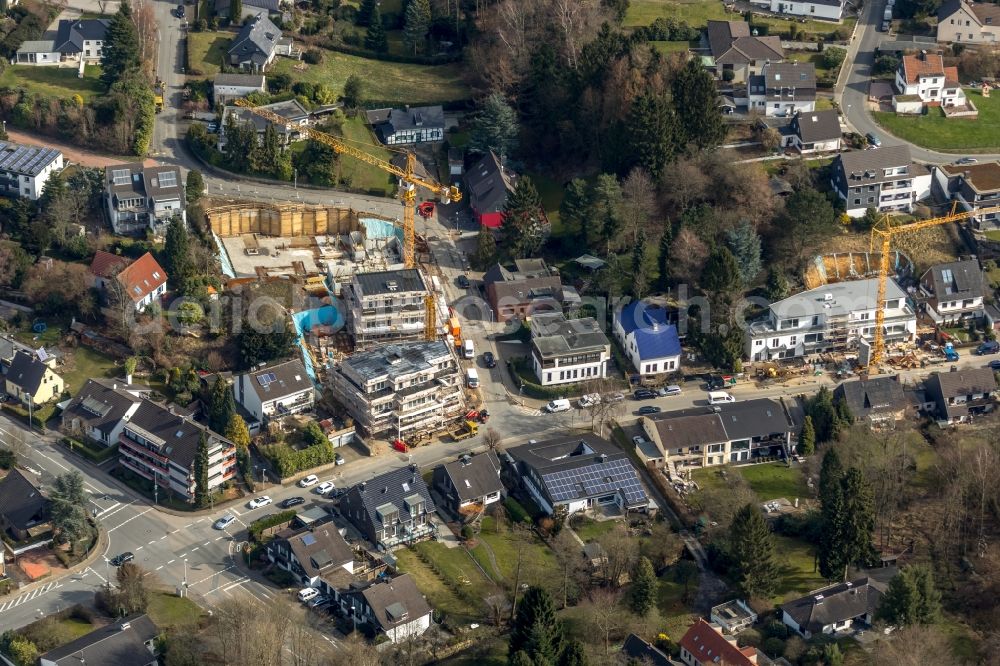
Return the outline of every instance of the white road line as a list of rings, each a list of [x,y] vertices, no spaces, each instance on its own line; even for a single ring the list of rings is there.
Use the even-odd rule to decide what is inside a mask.
[[[2,605],[0,605],[0,613],[2,613],[5,609],[7,605],[8,602],[6,602]]]
[[[220,536],[215,540],[218,541],[223,539],[228,538],[229,538],[229,535],[227,533],[226,535]]]
[[[195,523],[188,523],[188,524],[178,529],[186,529],[192,526]],[[178,531],[180,530],[174,530],[174,532]]]
[[[146,546],[140,546],[136,548],[136,550],[137,552],[143,549]]]
[[[88,570],[96,575],[103,583],[107,583],[107,579],[106,579],[98,572],[94,569],[88,567]]]
[[[209,580],[214,577],[223,573],[227,571],[235,568],[235,565],[231,565],[222,571],[215,572],[208,576],[196,582],[190,583],[190,586],[194,586]]]
[[[192,553],[196,551],[200,548],[200,546],[196,546],[189,552]]]
[[[171,535],[176,533],[180,530],[178,529],[176,529],[172,531],[168,534],[172,534]]]
[[[146,545],[151,545],[155,543],[158,540],[152,540]]]
[[[43,453],[37,449],[32,449],[37,453],[59,467],[61,469],[65,471],[69,471],[69,468],[64,465],[58,461]]]
[[[109,533],[114,531],[126,524],[140,517],[146,513],[152,510],[152,506],[143,511],[115,526],[107,530]]]
[[[98,519],[103,516],[117,507],[121,506],[121,502],[116,502],[111,506],[102,510],[97,514]],[[97,505],[97,501],[91,500],[96,505]]]
[[[160,538],[159,540],[161,541],[167,538],[168,536],[169,535],[165,535],[161,537]]]
[[[240,512],[235,509],[230,509],[230,511],[229,512],[237,516],[243,515]]]
[[[202,544],[203,546],[207,546],[210,545],[211,541],[207,541]]]
[[[161,570],[164,566],[165,565],[161,565],[155,568],[157,569],[154,570],[158,571]]]
[[[169,565],[176,561],[176,559],[172,559],[165,564]]]

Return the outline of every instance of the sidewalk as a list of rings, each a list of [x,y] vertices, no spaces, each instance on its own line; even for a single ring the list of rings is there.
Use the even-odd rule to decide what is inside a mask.
[[[66,578],[89,568],[98,558],[102,558],[109,544],[109,538],[107,532],[98,525],[98,539],[91,551],[84,560],[67,569],[59,576],[53,575],[14,589],[2,598],[10,597],[15,595],[19,596],[30,593],[37,589]]]

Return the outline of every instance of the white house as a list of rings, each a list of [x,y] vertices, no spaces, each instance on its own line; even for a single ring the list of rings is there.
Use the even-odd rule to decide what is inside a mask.
[[[1000,166],[1000,162],[994,161],[975,164],[964,164],[940,165],[933,168],[934,180],[944,197],[957,201],[962,210],[976,213],[969,221],[971,226],[978,229],[994,229],[1000,226]]]
[[[839,113],[835,110],[819,111],[798,113],[787,127],[782,129],[782,147],[790,147],[804,154],[823,152],[839,151],[841,147],[842,132],[840,126]]]
[[[747,331],[745,354],[753,361],[768,361],[813,356],[825,352],[857,349],[862,339],[869,342],[873,339],[878,289],[878,279],[874,278],[829,284],[797,294],[772,304],[764,320],[751,323]],[[884,307],[884,338],[887,343],[912,341],[916,333],[916,314],[909,304],[906,295],[893,279],[887,280]]]
[[[734,92],[736,106],[747,106],[749,111],[756,111],[768,117],[784,117],[815,110],[816,96],[816,83],[815,66],[811,63],[794,62],[774,62],[765,64],[760,73],[748,77],[746,87],[738,90],[746,92]]]
[[[916,96],[925,104],[948,107],[961,106],[966,105],[966,98],[959,82],[957,67],[944,67],[942,55],[923,52],[917,55],[904,55],[897,70],[895,80],[896,89],[904,99],[909,96]]]
[[[866,577],[848,582],[840,583],[816,590],[807,595],[781,605],[782,622],[790,628],[807,639],[819,634],[832,634],[850,627],[857,622],[868,626],[872,623],[885,587],[873,580]]]
[[[669,322],[669,310],[639,301],[635,301],[619,309],[614,318],[614,334],[637,371],[643,375],[656,375],[676,372],[680,370],[681,347],[676,326]]]
[[[879,212],[911,212],[918,201],[930,196],[932,177],[927,167],[913,163],[908,145],[882,147],[876,150],[854,151],[839,154],[832,166],[832,184],[837,193],[845,202],[847,214],[853,218],[862,217],[869,207]]]
[[[844,0],[757,0],[752,4],[765,8],[769,11],[778,14],[802,17],[810,19],[820,19],[840,22],[844,12]]]
[[[610,355],[610,342],[594,318],[586,318],[567,320],[563,314],[558,313],[539,313],[532,316],[530,325],[531,331],[531,351],[534,371],[541,385],[549,385],[573,383],[606,377],[607,365]]]
[[[110,19],[62,19],[59,23],[53,39],[30,40],[23,42],[17,50],[14,59],[15,64],[38,65],[58,65],[62,63],[94,64],[101,60],[105,36],[110,23]]]
[[[937,42],[960,42],[978,44],[996,44],[1000,35],[1000,7],[991,2],[969,2],[965,0],[950,0],[942,4],[938,12]]]
[[[315,393],[313,384],[302,362],[297,359],[273,365],[260,367],[251,372],[238,375],[233,384],[234,400],[246,409],[256,422],[263,423],[270,419],[312,410],[315,403]]]
[[[235,99],[242,98],[254,92],[266,92],[266,78],[264,74],[219,73],[213,78],[213,103],[224,105]]]
[[[920,294],[924,299],[924,308],[935,324],[947,326],[963,325],[970,319],[981,319],[984,315],[984,277],[978,261],[974,258],[932,266],[920,279]]]
[[[348,615],[356,625],[365,624],[371,625],[377,633],[384,633],[391,642],[397,643],[411,636],[420,636],[430,627],[432,610],[409,574],[404,574],[391,579],[377,582],[357,592],[350,594],[347,599]]]
[[[42,195],[46,183],[51,176],[62,171],[64,165],[62,152],[51,148],[21,145],[6,141],[0,141],[0,193],[36,200]]]

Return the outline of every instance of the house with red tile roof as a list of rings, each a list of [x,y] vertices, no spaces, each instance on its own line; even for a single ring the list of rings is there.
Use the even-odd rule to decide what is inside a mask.
[[[959,82],[957,67],[945,67],[941,54],[921,53],[920,54],[903,56],[896,74],[895,84],[900,97],[918,98],[924,105],[950,107],[966,106],[967,101]]]
[[[92,261],[90,270],[94,278],[94,287],[105,292],[112,284],[131,300],[137,312],[141,312],[152,303],[160,299],[167,290],[167,274],[149,252],[134,261],[99,250]]]
[[[697,622],[689,628],[679,643],[681,661],[688,666],[698,666],[718,664],[729,666],[758,666],[758,650],[751,646],[739,648],[735,636],[725,636],[719,627],[699,618]]]

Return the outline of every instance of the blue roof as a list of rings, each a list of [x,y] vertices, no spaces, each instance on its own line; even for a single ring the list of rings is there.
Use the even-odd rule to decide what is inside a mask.
[[[668,323],[668,312],[665,308],[652,306],[641,301],[634,301],[621,309],[617,316],[626,336],[634,333],[640,360],[677,356],[681,354],[681,347],[676,327]]]

